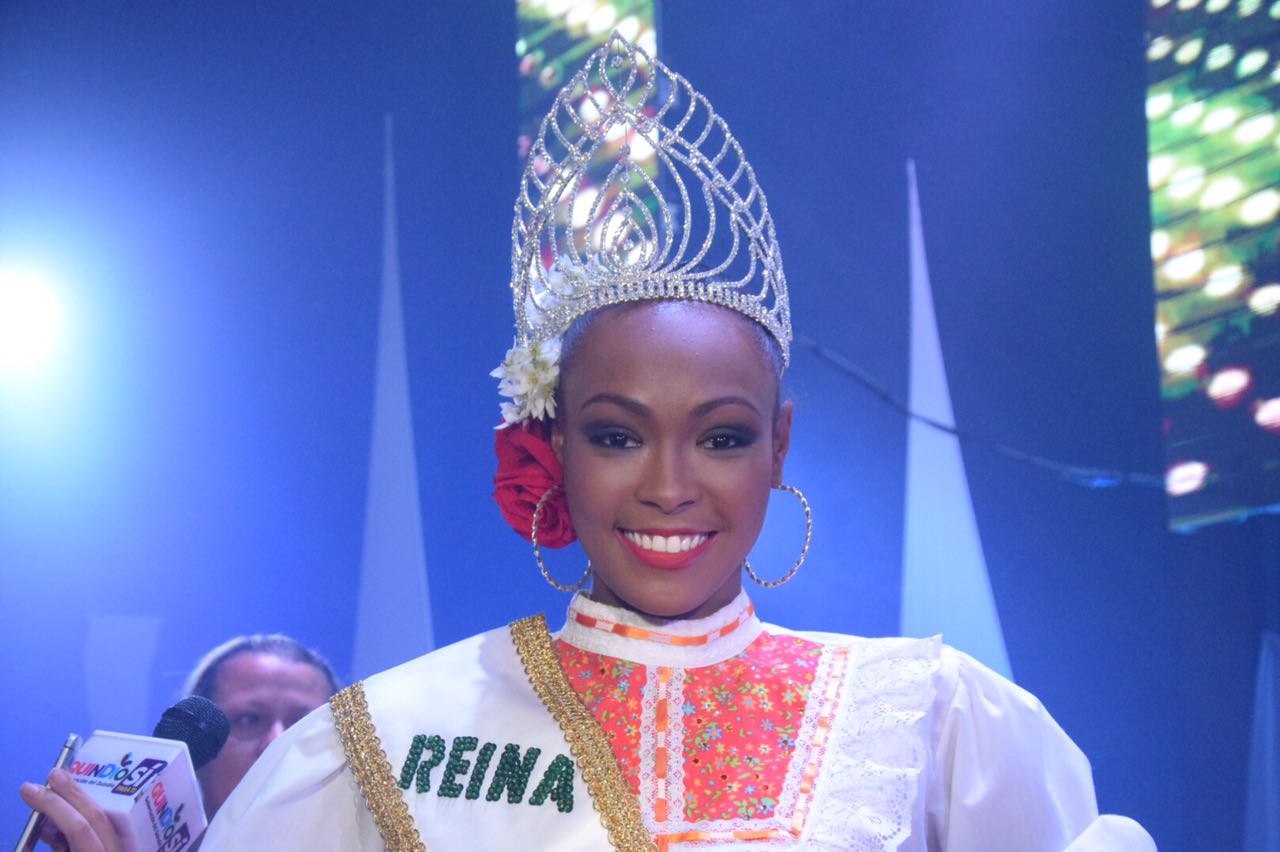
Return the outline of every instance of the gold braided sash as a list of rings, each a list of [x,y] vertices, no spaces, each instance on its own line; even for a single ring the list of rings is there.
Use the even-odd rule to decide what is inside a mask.
[[[657,847],[643,823],[638,802],[629,790],[604,732],[588,709],[579,699],[561,668],[553,647],[544,617],[540,614],[512,622],[510,631],[528,678],[540,700],[562,729],[612,845],[621,852],[656,852]]]
[[[389,852],[426,852],[426,848],[395,780],[391,767],[374,728],[361,682],[356,682],[332,696],[329,702],[346,757],[352,769],[370,813]]]

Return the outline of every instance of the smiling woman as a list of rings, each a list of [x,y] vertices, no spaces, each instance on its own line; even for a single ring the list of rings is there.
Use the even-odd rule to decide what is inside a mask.
[[[778,384],[792,337],[786,278],[765,197],[729,128],[689,83],[616,34],[562,90],[533,144],[516,208],[512,284],[517,340],[495,373],[504,396],[495,491],[505,519],[532,544],[539,569],[558,588],[576,589],[563,628],[552,635],[540,615],[457,643],[353,685],[275,740],[221,809],[203,849],[285,849],[590,850],[753,849],[1071,852],[1154,849],[1136,822],[1098,815],[1088,762],[1035,698],[941,641],[800,633],[761,623],[742,585],[743,573],[765,585],[746,564],[775,487],[803,496],[782,482],[794,414]],[[582,581],[568,588],[550,577],[540,551],[578,538],[590,560]],[[653,152],[661,180],[633,163],[631,141],[642,137]],[[586,185],[588,173],[608,175],[599,187]]]
[[[593,599],[662,617],[704,617],[722,608],[736,597],[741,587],[741,567],[763,524],[770,486],[779,486],[790,436],[791,404],[779,404],[778,380],[748,319],[724,307],[694,302],[660,301],[632,303],[604,309],[563,358],[558,415],[551,440],[563,465],[570,516],[594,569]]]

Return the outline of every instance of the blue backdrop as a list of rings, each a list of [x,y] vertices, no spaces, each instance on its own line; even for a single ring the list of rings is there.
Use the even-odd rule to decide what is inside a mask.
[[[39,394],[0,391],[0,676],[11,691],[3,717],[0,825],[20,825],[19,781],[40,776],[67,730],[149,728],[201,652],[234,633],[280,629],[324,650],[347,677],[351,671],[373,411],[382,244],[383,113],[394,115],[405,336],[434,637],[440,645],[536,610],[559,611],[565,601],[537,578],[526,544],[506,528],[489,498],[497,391],[487,375],[510,343],[509,231],[517,179],[514,11],[508,2],[181,5],[141,0],[124,6],[15,2],[0,5],[0,259],[33,257],[45,264],[69,308],[66,349]],[[1135,2],[980,4],[893,2],[663,4],[661,53],[726,115],[768,192],[787,264],[796,330],[835,348],[905,396],[908,342],[906,158],[916,159],[938,324],[958,424],[1035,453],[1093,465],[1154,472],[1162,469],[1146,202],[1142,4]],[[1092,757],[1102,808],[1138,817],[1166,850],[1240,847],[1254,673],[1261,630],[1280,628],[1280,538],[1274,518],[1174,538],[1158,491],[1082,489],[973,446],[964,455],[1011,667]],[[794,584],[755,598],[766,619],[809,628],[884,635],[898,630],[906,426],[900,414],[802,349],[788,378],[798,412],[788,477],[813,500],[816,529],[811,560]],[[800,535],[783,514],[766,528],[767,547],[786,554]]]

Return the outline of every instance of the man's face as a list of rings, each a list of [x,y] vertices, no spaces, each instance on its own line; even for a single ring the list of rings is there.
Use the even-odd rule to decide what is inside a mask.
[[[218,756],[199,771],[207,817],[211,819],[257,758],[278,735],[308,713],[326,702],[331,694],[327,676],[319,669],[307,663],[285,660],[271,653],[242,652],[223,662],[219,667],[212,699],[227,717],[230,724],[230,736]]]

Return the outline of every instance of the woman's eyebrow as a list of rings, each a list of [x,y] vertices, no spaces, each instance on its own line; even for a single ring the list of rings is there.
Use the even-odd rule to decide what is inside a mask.
[[[580,411],[593,404],[602,403],[611,403],[621,407],[641,417],[650,417],[653,413],[648,407],[637,401],[621,395],[609,393],[600,393],[590,398],[581,406]]]
[[[652,417],[652,409],[639,402],[627,397],[611,393],[601,393],[593,396],[583,403],[580,410],[584,410],[590,405],[600,403],[610,403],[623,408],[641,417]],[[690,419],[699,418],[720,407],[728,405],[742,405],[759,416],[760,410],[749,400],[743,396],[729,395],[705,401],[694,407],[689,413]]]
[[[698,405],[690,413],[691,418],[701,417],[719,407],[727,405],[743,405],[759,416],[761,411],[749,400],[740,396],[729,395],[709,400]]]

